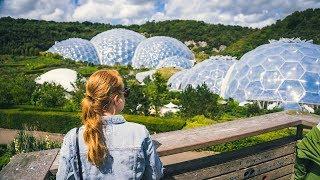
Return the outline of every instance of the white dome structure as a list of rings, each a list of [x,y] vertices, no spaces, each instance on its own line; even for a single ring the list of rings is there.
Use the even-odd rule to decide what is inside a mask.
[[[200,63],[196,64],[195,66],[190,69],[178,72],[171,77],[170,78],[167,83],[170,90],[183,90],[190,85],[195,88],[199,85],[206,84],[210,90],[210,91],[214,93],[219,94],[225,77],[230,67],[237,61],[236,58],[229,56],[213,56],[209,59],[205,60]]]
[[[145,39],[147,39],[142,35],[134,31],[123,29],[113,29],[106,31],[96,35],[91,40],[92,43],[97,50],[98,55],[100,60],[100,64],[105,65],[113,66],[114,65],[130,65],[135,51],[139,43]]]
[[[61,68],[57,69],[51,70],[41,75],[35,79],[35,82],[39,84],[42,84],[46,82],[49,83],[54,83],[62,86],[65,90],[69,92],[74,91],[74,87],[71,85],[74,84],[76,82],[77,78],[77,72],[73,70],[65,68]]]
[[[137,80],[141,83],[144,83],[142,82],[146,79],[145,78],[149,77],[151,79],[153,74],[157,73],[156,72],[156,70],[150,70],[148,71],[140,72],[135,75],[137,76],[135,76]]]
[[[48,52],[55,53],[59,54],[65,58],[67,58],[71,59],[75,61],[82,61],[94,64],[99,64],[98,56],[96,51],[92,44],[87,40],[79,38],[69,38],[71,39],[64,40],[60,42],[56,42],[52,47],[48,49]]]
[[[175,56],[170,57],[166,58],[159,62],[159,63],[156,67],[156,69],[164,68],[169,67],[177,68],[182,69],[189,69],[193,66],[195,61],[193,60],[187,59],[183,57]]]
[[[166,58],[173,57],[173,56],[190,60],[194,60],[194,56],[192,52],[190,51],[186,45],[176,39],[170,37],[162,36],[156,36],[147,39],[141,42],[138,46],[135,52],[132,62],[132,66],[135,68],[156,68],[159,64],[162,61]],[[191,63],[188,61],[181,61],[185,63]]]
[[[320,105],[320,79],[319,75],[320,71],[320,46],[304,40],[296,39],[281,39],[278,41],[273,40],[268,44],[262,45],[244,55],[234,67],[229,78],[225,81],[227,81],[226,91],[223,93],[227,98],[232,97],[240,101],[253,101],[278,102],[286,109],[301,109],[301,104]]]

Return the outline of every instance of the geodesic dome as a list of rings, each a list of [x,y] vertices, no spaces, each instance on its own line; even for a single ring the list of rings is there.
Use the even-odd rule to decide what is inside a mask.
[[[46,82],[50,83],[54,83],[60,85],[67,91],[74,91],[74,87],[71,85],[74,84],[76,82],[77,78],[77,72],[73,70],[65,68],[57,68],[59,69],[54,69],[47,72],[41,75],[35,79],[35,82],[39,84],[42,84]]]
[[[194,64],[194,60],[187,59],[183,57],[175,56],[171,56],[173,57],[168,57],[159,62],[160,63],[156,66],[156,70],[157,69],[168,67],[171,67],[183,69],[187,69],[191,68]]]
[[[91,43],[90,41],[84,39],[78,38],[69,38],[71,39],[64,40],[60,42],[56,42],[52,47],[48,49],[48,52],[55,53],[62,55],[63,57],[71,59],[75,61],[82,61],[91,63],[95,64],[99,64],[99,61],[97,53],[94,47]]]
[[[109,66],[118,65],[127,65],[131,64],[132,59],[137,46],[142,40],[147,39],[142,35],[134,31],[123,29],[113,29],[98,34],[91,39],[92,43],[97,50],[101,65],[111,65]]]
[[[240,101],[251,100],[281,102],[285,109],[296,109],[300,107],[299,103],[306,104],[320,104],[319,84],[320,62],[320,46],[310,43],[312,42],[298,39],[280,39],[279,41],[271,40],[269,44],[262,45],[244,55],[235,65],[230,76],[227,80],[226,90],[223,94],[227,97],[232,97]]]
[[[190,84],[194,89],[199,85],[206,84],[212,93],[220,94],[221,85],[229,69],[236,61],[235,57],[227,56],[213,56],[209,59],[205,60],[200,63],[196,64],[195,66],[190,69],[179,72],[170,77],[167,84],[168,84],[169,89],[174,90],[181,90],[185,89]]]
[[[195,59],[193,54],[188,48],[186,45],[176,39],[170,37],[162,36],[156,36],[147,39],[141,42],[138,46],[135,52],[132,62],[133,67],[136,68],[155,68],[160,62],[166,58],[175,56],[191,60]]]

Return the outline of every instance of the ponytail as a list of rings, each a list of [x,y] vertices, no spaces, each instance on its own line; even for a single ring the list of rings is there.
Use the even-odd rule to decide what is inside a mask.
[[[106,104],[111,101],[111,93],[114,92],[116,93],[118,90],[123,88],[123,84],[122,79],[118,72],[114,70],[100,70],[91,75],[87,82],[86,87],[86,95],[82,102],[82,121],[85,128],[83,136],[84,137],[84,141],[88,148],[87,156],[89,163],[90,161],[93,165],[100,166],[103,164],[104,160],[109,154],[108,150],[103,137],[102,120],[103,113],[103,109]]]

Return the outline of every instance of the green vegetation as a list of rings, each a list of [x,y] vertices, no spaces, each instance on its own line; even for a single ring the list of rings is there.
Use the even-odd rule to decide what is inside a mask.
[[[94,36],[104,31],[114,28],[126,28],[143,34],[148,37],[153,36],[168,36],[176,38],[183,42],[188,40],[201,41],[207,41],[208,46],[201,48],[197,48],[196,51],[205,51],[210,54],[213,47],[217,48],[221,45],[229,45],[239,39],[255,31],[254,29],[246,28],[238,26],[215,25],[193,20],[177,20],[158,22],[150,22],[140,25],[133,25],[127,26],[96,23],[85,22],[81,23],[77,22],[59,22],[19,19],[15,19],[8,17],[0,18],[0,44],[3,44],[0,48],[0,54],[28,55],[37,55],[39,52],[48,50],[56,41],[60,41],[69,38],[77,37],[90,40]]]
[[[226,48],[222,53],[238,57],[240,58],[243,54],[255,48],[260,45],[267,43],[269,39],[278,39],[282,37],[287,38],[295,38],[299,37],[302,39],[310,40],[312,39],[315,44],[320,44],[320,35],[319,31],[320,21],[319,22],[320,16],[320,9],[309,9],[299,12],[295,12],[282,20],[278,20],[275,24],[266,27],[256,31],[236,41]]]
[[[217,145],[212,146],[205,148],[200,149],[197,151],[207,151],[222,152],[226,152],[240,149],[246,147],[247,147],[274,140],[286,137],[295,135],[295,129],[290,128],[286,128],[286,129],[270,132],[263,134],[255,136],[249,137],[234,141]]]
[[[51,141],[47,138],[43,139],[37,139],[33,136],[27,133],[23,130],[19,131],[17,136],[10,144],[6,145],[0,145],[0,170],[7,164],[9,163],[11,157],[16,154],[36,151],[43,150],[52,149],[61,147],[61,144],[58,142]]]
[[[41,131],[56,133],[61,133],[65,134],[71,129],[81,125],[81,116],[79,112],[48,111],[34,110],[19,108],[21,109],[0,109],[0,127],[3,128],[14,129],[18,129],[23,130],[27,125],[27,127]],[[144,125],[152,132],[162,132],[178,130],[183,128],[186,122],[177,117],[164,119],[159,117],[144,116],[138,115],[124,115],[127,121],[139,123]]]
[[[85,92],[85,83],[82,77],[88,77],[94,72],[100,69],[108,68],[117,69],[124,78],[125,83],[131,90],[130,96],[126,100],[126,106],[124,110],[125,118],[129,121],[144,124],[150,132],[164,132],[199,127],[232,120],[238,118],[255,116],[278,111],[282,109],[275,109],[271,111],[259,109],[257,104],[248,105],[241,107],[238,102],[231,99],[224,100],[216,94],[211,93],[205,85],[198,87],[194,89],[190,87],[181,92],[168,91],[166,87],[166,81],[177,69],[162,68],[154,75],[153,80],[147,79],[144,86],[140,85],[135,79],[135,73],[146,70],[136,70],[131,67],[119,66],[110,67],[106,66],[96,66],[63,58],[58,55],[43,52],[52,46],[54,42],[74,37],[89,39],[101,32],[114,28],[127,28],[143,34],[147,37],[156,36],[170,36],[183,41],[206,42],[208,46],[202,47],[193,44],[189,46],[195,53],[197,61],[201,61],[212,55],[222,54],[240,57],[245,53],[272,39],[299,37],[303,39],[313,39],[315,44],[320,44],[319,22],[320,16],[320,9],[309,9],[302,12],[296,12],[270,26],[260,29],[253,29],[237,26],[214,25],[190,20],[178,20],[158,22],[148,22],[142,25],[132,25],[128,26],[103,24],[86,22],[59,22],[4,18],[0,18],[0,109],[0,128],[23,129],[27,126],[42,131],[64,133],[77,126],[81,126],[80,104]],[[68,93],[68,98],[65,97],[66,92],[59,86],[51,84],[38,85],[33,81],[38,75],[56,68],[69,68],[78,72],[78,79],[75,85],[76,92]],[[294,134],[294,129],[282,130],[202,149],[220,152],[233,150],[282,137]],[[43,144],[28,136],[20,135],[17,141],[20,147],[28,147],[15,152],[19,152],[45,148]],[[161,107],[170,102],[181,106],[181,111],[176,114],[167,114],[163,117],[158,116]],[[8,162],[12,154],[5,153],[7,148],[0,145],[0,167]],[[217,51],[221,45],[227,46],[225,50]],[[154,109],[157,113],[151,116],[149,109]],[[30,141],[33,145],[23,144]],[[316,109],[316,114],[320,114],[320,110]]]

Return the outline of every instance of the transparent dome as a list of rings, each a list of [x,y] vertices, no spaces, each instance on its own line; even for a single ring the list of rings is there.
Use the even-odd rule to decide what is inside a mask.
[[[157,69],[168,67],[171,67],[183,69],[187,69],[191,68],[194,64],[194,60],[187,59],[183,57],[175,56],[171,56],[173,57],[168,57],[159,62],[160,63],[156,66],[156,70]]]
[[[227,97],[232,97],[242,102],[243,101],[252,100],[280,102],[286,109],[290,109],[294,107],[298,107],[299,103],[312,104],[320,104],[319,86],[320,60],[320,46],[310,43],[312,42],[298,39],[280,39],[279,41],[271,40],[269,44],[262,45],[244,55],[234,67],[230,76],[227,81],[226,91],[222,93]]]
[[[71,59],[75,61],[82,61],[91,63],[95,64],[99,64],[98,56],[96,51],[93,45],[87,40],[79,38],[69,38],[71,39],[64,40],[60,42],[56,42],[51,48],[49,48],[48,52],[55,53],[62,55],[63,57]]]
[[[181,90],[185,89],[190,84],[194,89],[199,85],[206,84],[212,93],[220,94],[221,87],[224,79],[229,69],[236,61],[235,57],[225,56],[213,56],[209,59],[205,60],[200,63],[196,64],[195,66],[190,69],[179,72],[170,77],[167,84],[168,84],[169,89],[174,90]]]
[[[123,29],[112,29],[98,34],[91,39],[92,44],[94,45],[97,50],[101,65],[107,65],[111,66],[116,65],[130,65],[135,51],[139,43],[146,38],[142,35],[134,31]]]
[[[174,56],[191,60],[195,59],[193,54],[188,48],[188,47],[181,42],[176,39],[170,37],[160,36],[156,36],[147,39],[140,43],[137,48],[134,55],[132,62],[133,67],[136,68],[156,68],[160,62],[166,58]]]

